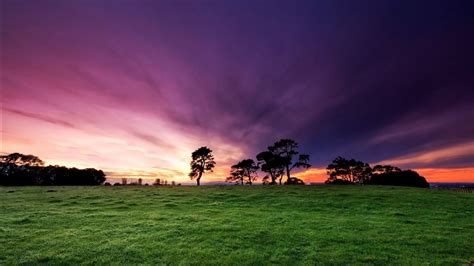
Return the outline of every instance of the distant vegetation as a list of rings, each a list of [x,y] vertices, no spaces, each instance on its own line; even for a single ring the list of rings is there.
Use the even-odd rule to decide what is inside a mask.
[[[400,168],[389,165],[377,165],[372,168],[366,163],[352,159],[349,160],[338,156],[327,168],[328,178],[325,183],[328,184],[363,184],[382,185],[405,186],[421,187],[428,188],[429,184],[424,177],[420,176],[417,172],[410,170],[401,170]]]
[[[293,176],[292,171],[296,169],[306,169],[311,167],[309,155],[300,153],[298,143],[290,139],[281,139],[256,155],[256,161],[250,158],[242,160],[231,166],[230,174],[224,181],[242,185],[252,185],[259,179],[258,172],[262,171],[265,175],[260,179],[263,185],[304,185],[303,180]],[[99,185],[105,183],[105,175],[103,171],[91,168],[85,169],[69,168],[61,166],[44,166],[44,162],[36,156],[17,153],[0,156],[0,185]],[[341,185],[350,184],[381,185],[429,187],[428,181],[413,170],[402,170],[397,167],[389,165],[377,165],[372,168],[368,163],[352,159],[337,157],[326,167],[328,178],[324,183]],[[190,171],[189,176],[199,186],[204,173],[213,171],[216,164],[212,150],[205,146],[197,149],[191,155]],[[128,184],[127,178],[123,178],[121,183],[117,183],[113,185],[142,185],[142,179]],[[157,179],[153,185],[168,185],[166,180]],[[175,185],[174,181],[169,185]],[[111,185],[109,182],[104,185]]]
[[[91,168],[84,169],[70,168],[62,166],[44,166],[44,162],[36,156],[17,153],[12,153],[12,154],[0,156],[0,185],[16,186],[33,185],[100,185],[106,180],[105,175],[103,171]]]
[[[143,179],[142,178],[134,179],[125,178],[121,178],[121,182],[114,182],[113,186],[139,186],[143,185],[145,186],[149,186],[149,184],[147,183],[143,183]],[[155,186],[181,186],[181,184],[174,181],[169,182],[169,184],[167,180],[162,180],[158,178],[150,185]],[[104,185],[107,186],[111,186],[113,185],[110,183],[105,181]]]
[[[286,180],[283,184],[287,185],[298,184],[304,184],[303,180],[291,176],[291,171],[296,168],[301,168],[306,169],[310,167],[308,154],[300,154],[298,150],[298,143],[290,139],[281,139],[272,145],[265,151],[260,152],[256,157],[258,163],[255,163],[253,159],[245,159],[232,166],[230,172],[230,176],[226,177],[226,182],[232,182],[242,185],[246,184],[251,185],[258,179],[257,173],[258,169],[266,174],[262,179],[262,184],[269,185],[282,185],[282,180],[286,175]],[[349,160],[338,156],[332,163],[327,166],[327,170],[328,178],[325,183],[342,185],[347,184],[364,184],[401,186],[430,187],[425,178],[414,171],[410,170],[402,171],[400,168],[389,165],[377,165],[371,168],[369,164],[353,159]]]

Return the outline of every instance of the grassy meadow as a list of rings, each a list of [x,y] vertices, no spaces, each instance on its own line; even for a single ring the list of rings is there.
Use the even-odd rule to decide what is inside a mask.
[[[223,264],[241,265],[259,264],[386,264],[409,265],[417,264],[465,265],[474,260],[474,194],[401,187],[342,186],[245,187],[227,186],[192,187],[148,187],[144,186],[98,187],[0,187],[0,265],[25,264]]]

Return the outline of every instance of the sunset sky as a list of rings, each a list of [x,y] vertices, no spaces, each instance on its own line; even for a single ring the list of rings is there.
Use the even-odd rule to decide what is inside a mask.
[[[36,0],[1,0],[1,153],[18,152],[37,155],[48,164],[101,168],[111,177],[161,178],[186,183],[191,152],[202,145],[214,150],[217,163],[215,173],[203,176],[203,181],[223,181],[231,165],[242,159],[251,158],[280,138],[292,138],[299,142],[301,152],[310,154],[313,167],[298,175],[308,181],[320,182],[326,179],[325,166],[338,155],[374,163],[389,163],[405,169],[416,169],[431,182],[474,181],[474,1],[362,1],[185,0],[129,1],[85,0],[56,1]]]

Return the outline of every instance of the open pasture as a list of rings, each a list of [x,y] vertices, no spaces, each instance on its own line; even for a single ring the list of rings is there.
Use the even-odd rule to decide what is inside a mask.
[[[465,265],[474,259],[474,194],[411,188],[364,186],[313,186],[241,187],[237,186],[167,187],[123,186],[119,187],[0,187],[0,264],[144,264],[230,264],[239,265],[262,264],[400,264],[454,264]]]

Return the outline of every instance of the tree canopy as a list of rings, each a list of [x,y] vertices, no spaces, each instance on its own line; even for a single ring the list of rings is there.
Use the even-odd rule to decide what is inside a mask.
[[[232,166],[231,167],[230,175],[226,180],[227,182],[231,182],[240,183],[241,185],[246,184],[252,185],[252,184],[257,178],[257,171],[259,167],[255,162],[254,160],[250,159],[245,159]]]
[[[0,163],[9,163],[14,164],[18,166],[43,166],[44,162],[40,159],[37,157],[33,155],[27,155],[19,153],[10,153],[12,154],[4,155],[0,156]]]
[[[0,185],[20,186],[25,185],[99,185],[106,181],[105,175],[103,171],[91,168],[85,169],[69,168],[62,166],[43,166],[44,162],[36,156],[30,155],[25,155],[17,153],[13,153],[11,154],[0,157]]]
[[[286,183],[291,184],[291,171],[296,168],[308,168],[312,166],[309,163],[309,155],[305,154],[299,154],[298,147],[298,143],[291,139],[281,139],[272,145],[268,147],[268,151],[274,155],[280,157],[282,165],[286,171],[287,180]],[[297,157],[296,161],[293,160]]]
[[[424,177],[421,176],[416,172],[412,170],[401,170],[399,171],[394,171],[377,174],[372,175],[371,179],[366,184],[379,185],[404,186],[420,187],[424,188],[428,188],[429,184]]]
[[[342,157],[337,157],[333,162],[328,165],[326,169],[329,177],[326,183],[330,183],[336,179],[340,179],[354,183],[363,183],[370,178],[372,171],[369,164],[359,161],[352,159],[349,160]]]
[[[262,172],[265,172],[267,175],[264,176],[262,181],[271,185],[277,185],[277,178],[281,186],[281,180],[283,176],[285,169],[285,160],[284,158],[269,151],[260,152],[256,157],[261,167]]]
[[[397,167],[389,165],[377,165],[372,168],[366,163],[352,159],[349,160],[342,157],[337,157],[333,162],[328,165],[327,170],[329,177],[326,181],[327,184],[353,184],[357,183],[362,184],[385,185],[402,186],[429,187],[429,185],[425,178],[421,176],[416,172],[411,170],[402,170]]]

